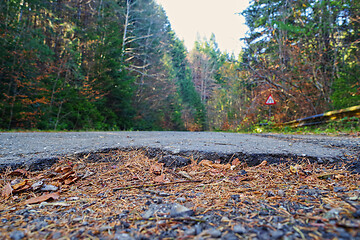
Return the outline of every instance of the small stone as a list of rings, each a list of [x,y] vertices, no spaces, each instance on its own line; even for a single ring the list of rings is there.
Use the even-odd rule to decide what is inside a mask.
[[[235,233],[242,234],[246,233],[246,230],[244,226],[242,225],[235,225],[233,228],[233,230]]]
[[[329,204],[325,204],[323,207],[328,210],[332,209],[331,205]]]
[[[221,231],[214,228],[212,228],[207,230],[206,229],[206,234],[208,234],[213,238],[220,238],[222,234]]]
[[[192,227],[188,229],[184,232],[185,237],[186,236],[192,236],[196,235],[196,229],[194,227]]]
[[[282,197],[286,196],[285,195],[285,192],[282,190],[278,190],[278,195]]]
[[[247,171],[245,170],[240,170],[239,174],[242,175],[247,175]]]
[[[202,225],[197,224],[197,226],[196,224],[194,228],[195,230],[195,235],[199,235],[203,230],[201,226]]]
[[[182,203],[186,202],[186,198],[182,197],[180,197],[175,200]]]
[[[44,221],[42,221],[36,224],[36,229],[35,227],[36,231],[42,230],[41,229],[48,226],[48,223]]]
[[[54,234],[53,232],[52,239],[58,239],[62,237],[62,234],[59,232],[55,232]]]
[[[228,233],[221,238],[224,240],[238,240],[239,238],[233,233]]]
[[[44,183],[41,179],[40,181],[38,181],[33,184],[32,184],[31,188],[35,191],[42,187]]]
[[[170,212],[170,216],[173,217],[186,217],[190,216],[194,214],[194,211],[188,208],[177,203],[175,203],[171,208]]]
[[[358,210],[352,214],[354,218],[355,218],[359,219],[360,217],[360,210]]]
[[[272,237],[272,239],[277,239],[281,238],[284,234],[285,233],[279,230],[274,230],[276,231],[271,231],[270,233]]]
[[[228,222],[231,220],[227,217],[225,216],[221,218],[221,222]]]
[[[334,208],[329,211],[325,213],[324,218],[329,219],[336,219],[338,217],[341,210],[342,209],[338,209]]]
[[[272,197],[276,195],[271,191],[267,191],[266,194],[267,197]]]
[[[324,163],[324,161],[320,158],[318,158],[317,162],[320,164]]]
[[[158,195],[162,197],[167,197],[171,195],[171,194],[164,192],[160,192]]]
[[[116,233],[114,237],[114,239],[121,240],[133,240],[134,238],[129,235],[130,234],[124,233]]]
[[[180,156],[176,156],[168,155],[166,156],[165,156],[159,160],[160,163],[164,163],[165,167],[171,167],[169,168],[176,167],[183,167],[188,165],[191,164],[191,160]]]
[[[346,191],[346,188],[344,187],[334,187],[334,192],[342,192]]]
[[[238,201],[240,197],[241,196],[237,194],[235,195],[231,195],[231,198],[236,201]]]
[[[10,233],[10,238],[14,240],[19,240],[25,237],[25,234],[21,231],[14,231]]]
[[[99,231],[107,231],[112,229],[114,228],[108,225],[104,225],[106,226],[101,226],[99,229]]]
[[[44,184],[41,188],[40,190],[43,191],[57,191],[58,189],[58,187],[57,186]]]
[[[72,221],[75,222],[79,222],[83,220],[83,218],[81,217],[75,217],[77,218],[73,218]]]
[[[163,202],[162,198],[156,198],[152,200],[154,201],[153,202],[157,204],[161,204]]]

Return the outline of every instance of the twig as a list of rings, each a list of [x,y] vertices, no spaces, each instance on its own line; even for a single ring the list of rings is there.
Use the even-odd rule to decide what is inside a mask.
[[[112,190],[115,192],[120,190],[124,190],[138,188],[143,188],[152,187],[161,186],[172,185],[177,184],[190,183],[202,182],[204,180],[190,180],[188,181],[180,181],[164,183],[151,184],[141,185],[134,185],[125,187],[115,188]]]
[[[188,221],[203,222],[207,222],[204,220],[195,218],[185,217],[181,218],[163,217],[158,218],[154,217],[148,218],[144,218],[138,217],[140,218],[130,218],[127,220],[132,221],[158,221],[162,220],[179,221]]]

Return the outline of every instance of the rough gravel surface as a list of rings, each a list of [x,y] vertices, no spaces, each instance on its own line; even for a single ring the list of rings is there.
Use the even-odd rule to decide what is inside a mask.
[[[8,166],[18,167],[24,165],[34,168],[53,164],[59,157],[90,152],[100,152],[108,149],[141,148],[152,148],[167,151],[172,154],[176,154],[186,152],[192,152],[222,154],[236,154],[246,156],[249,158],[255,159],[261,156],[272,156],[277,157],[282,156],[307,157],[321,161],[331,161],[344,158],[349,155],[359,155],[360,149],[360,137],[337,137],[310,135],[253,134],[224,133],[210,132],[64,132],[58,133],[36,132],[27,132],[25,133],[0,133],[0,169],[4,169]]]

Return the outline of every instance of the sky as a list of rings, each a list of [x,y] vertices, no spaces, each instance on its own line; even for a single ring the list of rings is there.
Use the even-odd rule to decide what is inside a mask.
[[[156,1],[162,5],[166,12],[172,27],[176,34],[185,44],[189,51],[192,49],[196,40],[202,40],[205,38],[210,39],[211,34],[214,33],[216,40],[221,51],[227,51],[228,53],[238,55],[242,48],[243,44],[239,39],[244,37],[248,29],[245,23],[244,17],[238,14],[247,8],[249,4],[249,0],[158,0]]]

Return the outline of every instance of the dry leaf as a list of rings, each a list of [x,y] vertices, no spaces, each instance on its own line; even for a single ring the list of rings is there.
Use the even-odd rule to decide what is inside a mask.
[[[297,164],[294,166],[290,166],[290,172],[295,173],[293,174],[298,174],[300,170],[301,172],[303,168],[301,165]]]
[[[75,173],[72,171],[70,171],[61,176],[59,176],[53,179],[54,180],[65,181],[65,179],[70,178],[71,175]]]
[[[214,163],[208,160],[203,160],[198,164],[200,165],[209,167],[219,169],[225,170],[229,170],[231,167],[231,165],[229,164],[224,164]]]
[[[26,170],[22,169],[17,169],[15,170],[8,175],[13,176],[27,176],[28,174],[28,172]]]
[[[12,194],[13,190],[10,184],[11,183],[7,183],[3,188],[2,193],[2,197],[6,199]]]
[[[237,158],[236,158],[232,161],[231,165],[234,166],[236,166],[241,164],[241,161]]]
[[[202,166],[207,166],[212,167],[213,163],[212,161],[208,160],[203,160],[199,162],[199,165]]]
[[[65,179],[64,184],[68,185],[76,181],[77,179],[78,181],[78,178],[74,176],[70,177],[72,178]]]
[[[267,166],[268,162],[265,160],[261,162],[257,167],[263,167]]]
[[[23,181],[12,186],[13,189],[16,190],[23,188],[26,184],[27,184],[28,180],[23,180]]]
[[[55,200],[59,198],[60,197],[59,193],[55,192],[56,193],[52,193],[48,194],[33,198],[29,199],[25,201],[25,204],[31,204],[40,203],[51,199]]]
[[[185,178],[190,179],[188,180],[192,180],[192,178],[187,172],[183,171],[180,171],[177,173]]]
[[[68,172],[72,170],[72,168],[68,166],[64,167],[57,167],[54,171],[58,173],[63,173],[63,174]]]
[[[163,165],[162,163],[155,163],[151,165],[150,168],[150,172],[154,173],[155,174],[160,175],[162,171]]]
[[[162,183],[166,182],[166,179],[165,174],[160,174],[162,175],[157,176],[154,178],[154,182],[158,183]]]

